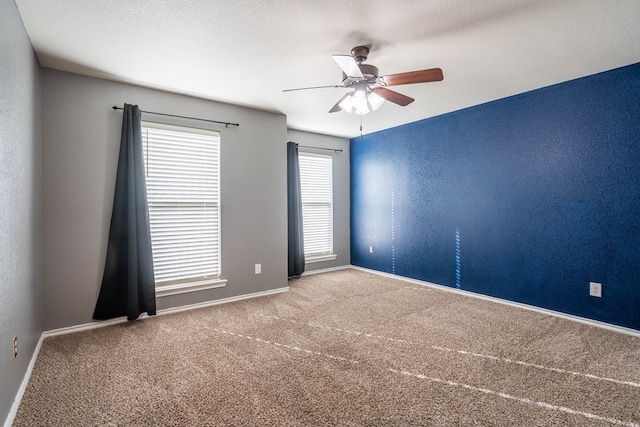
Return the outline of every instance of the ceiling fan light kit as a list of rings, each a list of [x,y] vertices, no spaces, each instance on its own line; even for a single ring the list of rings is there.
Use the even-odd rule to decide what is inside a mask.
[[[395,74],[379,77],[378,68],[372,65],[363,63],[368,58],[369,48],[365,46],[357,46],[352,49],[350,55],[338,54],[331,55],[343,72],[342,85],[314,87],[284,90],[289,91],[332,87],[354,89],[342,97],[329,111],[329,113],[341,111],[363,115],[378,109],[386,100],[401,106],[405,106],[411,103],[414,99],[386,88],[390,86],[431,82],[444,80],[441,68],[436,68]]]
[[[340,110],[361,115],[369,113],[371,111],[377,110],[383,103],[384,99],[375,92],[370,90],[367,88],[358,88],[344,96],[337,104],[340,108]]]

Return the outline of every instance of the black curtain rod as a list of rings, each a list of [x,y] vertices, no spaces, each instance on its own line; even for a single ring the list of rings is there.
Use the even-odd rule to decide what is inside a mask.
[[[234,123],[217,121],[213,120],[199,118],[177,115],[162,113],[139,110],[142,112],[140,113],[159,115],[171,117],[181,118],[201,121],[215,123],[220,124],[224,124],[225,127],[232,126],[239,126],[239,123]],[[123,110],[122,107],[113,106],[112,108],[115,110]]]
[[[340,149],[326,148],[309,146],[301,145],[298,146],[300,147],[314,149],[320,150],[324,150],[337,152],[341,152],[344,150]]]

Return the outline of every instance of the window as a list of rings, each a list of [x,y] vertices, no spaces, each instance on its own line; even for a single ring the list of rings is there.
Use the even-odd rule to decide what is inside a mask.
[[[220,262],[219,150],[220,137],[217,132],[143,122],[142,140],[145,165],[151,236],[157,295],[161,296],[210,288],[224,285],[224,281],[219,280]]]
[[[305,152],[299,152],[299,158],[303,219],[304,247],[306,262],[316,262],[329,260],[337,258],[333,253],[333,197],[332,174],[332,156]]]

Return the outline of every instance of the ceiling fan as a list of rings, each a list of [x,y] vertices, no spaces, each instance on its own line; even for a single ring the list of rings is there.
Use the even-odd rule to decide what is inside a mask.
[[[372,65],[364,64],[368,56],[370,49],[366,46],[357,46],[352,49],[350,55],[338,54],[331,55],[343,71],[343,78],[342,85],[308,87],[284,90],[283,92],[323,88],[352,88],[353,90],[344,95],[329,111],[329,113],[341,111],[362,115],[377,109],[386,100],[402,106],[412,103],[414,99],[386,88],[388,87],[400,85],[431,82],[444,80],[441,68],[435,68],[382,76],[378,76],[378,68]]]

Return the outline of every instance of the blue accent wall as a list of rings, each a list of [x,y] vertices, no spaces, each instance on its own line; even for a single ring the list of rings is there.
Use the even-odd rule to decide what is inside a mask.
[[[575,80],[356,138],[351,140],[351,258],[354,265],[514,301],[640,330],[640,63]],[[589,281],[603,283],[602,299],[589,296]]]

